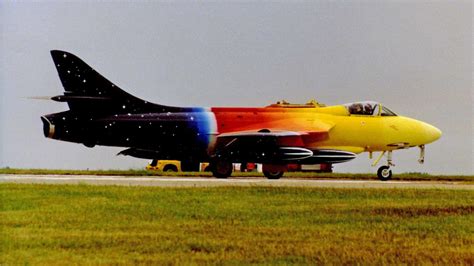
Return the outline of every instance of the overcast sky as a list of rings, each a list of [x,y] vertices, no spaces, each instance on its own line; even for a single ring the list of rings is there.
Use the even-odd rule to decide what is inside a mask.
[[[97,147],[90,149],[85,146],[43,138],[40,115],[66,110],[68,105],[51,101],[27,100],[26,96],[51,96],[62,94],[63,90],[49,53],[53,49],[61,49],[74,53],[120,87],[141,98],[168,105],[189,106],[264,106],[282,99],[292,102],[303,103],[313,98],[328,105],[365,100],[380,101],[399,114],[425,121],[441,129],[443,133],[441,140],[427,146],[426,164],[417,164],[418,149],[394,152],[395,172],[415,172],[472,174],[474,165],[472,63],[472,1],[446,1],[436,2],[402,1],[345,2],[251,3],[118,3],[90,2],[8,3],[0,1],[0,167],[94,169],[125,168],[143,168],[148,161],[115,155],[123,148]],[[342,172],[374,172],[367,154],[361,154],[357,160],[336,166],[335,170]]]

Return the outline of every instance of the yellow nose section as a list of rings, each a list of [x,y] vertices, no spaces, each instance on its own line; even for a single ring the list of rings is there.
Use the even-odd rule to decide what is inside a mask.
[[[427,144],[433,142],[437,140],[441,137],[442,133],[439,129],[429,124],[425,123],[423,123],[423,127],[425,134],[425,144]]]
[[[403,117],[397,117],[390,129],[395,128],[399,130],[395,130],[389,131],[392,135],[389,135],[391,142],[389,143],[407,143],[411,146],[417,146],[431,143],[437,140],[441,137],[442,133],[439,129],[427,123],[417,120],[411,118]]]
[[[442,134],[441,132],[442,131],[437,128],[427,123],[419,121],[421,129],[422,134],[420,134],[422,144],[427,144],[435,141],[440,138]]]

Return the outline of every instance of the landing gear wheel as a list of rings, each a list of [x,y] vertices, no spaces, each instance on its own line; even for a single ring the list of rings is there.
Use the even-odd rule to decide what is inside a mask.
[[[264,175],[269,179],[277,179],[281,178],[286,170],[287,170],[286,165],[268,164],[264,164],[262,168]]]
[[[284,172],[285,171],[263,171],[264,176],[268,178],[269,179],[279,179],[283,176]]]
[[[225,161],[216,161],[211,164],[211,170],[213,174],[216,178],[228,178],[232,173],[233,168],[232,163]]]
[[[381,181],[387,181],[391,179],[392,175],[392,171],[391,171],[389,166],[382,166],[378,169],[377,174],[377,175]]]

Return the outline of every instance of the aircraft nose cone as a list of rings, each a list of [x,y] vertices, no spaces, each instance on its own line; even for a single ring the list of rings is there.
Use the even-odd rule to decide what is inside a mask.
[[[441,137],[442,133],[439,129],[429,124],[424,123],[424,127],[427,140],[427,143],[429,143],[433,142],[437,140]]]

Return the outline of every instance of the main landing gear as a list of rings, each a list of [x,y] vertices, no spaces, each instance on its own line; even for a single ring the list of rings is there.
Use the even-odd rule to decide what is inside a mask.
[[[210,164],[210,168],[214,177],[218,178],[222,178],[222,179],[230,177],[233,171],[233,167],[232,163],[224,160],[215,160]],[[281,178],[286,170],[287,170],[285,165],[263,164],[263,174],[269,179],[277,179]]]
[[[280,179],[283,175],[286,170],[287,170],[285,165],[279,165],[267,164],[263,164],[263,169],[262,169],[265,176],[266,177],[269,179]]]
[[[210,164],[211,171],[214,177],[215,176],[217,178],[227,178],[231,175],[233,170],[233,166],[232,163],[222,160],[216,160]]]

